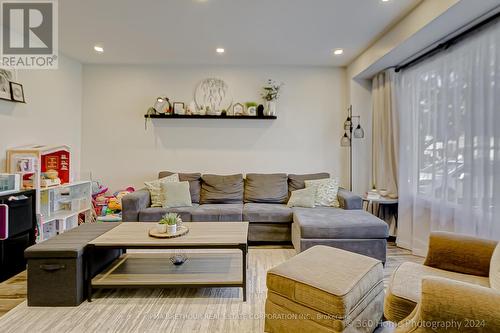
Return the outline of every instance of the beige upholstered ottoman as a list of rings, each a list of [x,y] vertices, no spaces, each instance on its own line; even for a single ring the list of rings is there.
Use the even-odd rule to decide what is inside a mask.
[[[279,332],[293,333],[298,332],[312,332],[316,333],[327,332],[373,332],[383,315],[384,288],[383,283],[383,270],[382,263],[376,259],[350,252],[326,246],[314,246],[268,271],[267,276],[268,293],[266,303],[265,331],[274,333]]]

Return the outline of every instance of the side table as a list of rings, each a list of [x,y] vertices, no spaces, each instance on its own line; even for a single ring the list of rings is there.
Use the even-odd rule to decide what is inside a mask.
[[[366,195],[362,196],[363,204],[363,209],[372,213],[372,214],[389,223],[390,227],[390,231],[389,232],[391,236],[395,236],[397,228],[398,218],[398,198],[394,199],[387,197],[381,197],[377,199],[368,199]],[[393,216],[395,224],[392,226],[391,219]],[[366,208],[364,207],[366,202]],[[389,218],[389,220],[386,219]]]

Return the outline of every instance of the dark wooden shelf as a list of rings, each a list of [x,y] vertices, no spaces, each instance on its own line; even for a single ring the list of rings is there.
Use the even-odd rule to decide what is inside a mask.
[[[154,114],[149,115],[144,115],[145,118],[158,119],[261,119],[268,120],[277,119],[277,116],[246,116],[242,115],[236,116],[228,116],[206,115],[174,115]]]

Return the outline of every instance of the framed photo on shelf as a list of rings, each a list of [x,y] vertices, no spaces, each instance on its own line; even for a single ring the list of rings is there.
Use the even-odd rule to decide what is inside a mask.
[[[14,75],[14,71],[6,68],[0,68],[0,99],[8,100],[12,100],[12,96],[11,91],[10,82],[14,80],[15,79]]]
[[[179,115],[184,115],[185,113],[185,108],[184,110],[185,104],[182,102],[174,102],[173,105],[173,113]]]
[[[14,82],[10,82],[10,86],[11,98],[13,101],[25,103],[24,93],[23,89],[23,85],[19,83]]]
[[[238,103],[237,103],[233,105],[232,110],[232,114],[230,115],[236,116],[240,116],[244,114],[244,106],[242,104]]]

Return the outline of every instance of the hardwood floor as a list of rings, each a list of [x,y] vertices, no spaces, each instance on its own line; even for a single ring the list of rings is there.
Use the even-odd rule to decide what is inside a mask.
[[[1,283],[0,284],[0,317],[21,303],[26,300],[27,290],[27,273],[28,272],[24,271],[19,274]]]
[[[240,288],[219,288],[175,290],[176,289],[108,290],[99,291],[93,303],[85,302],[78,307],[62,307],[58,308],[28,307],[24,301],[26,297],[26,272],[21,273],[15,277],[0,284],[0,317],[0,332],[17,332],[29,330],[39,332],[53,331],[64,332],[79,332],[83,330],[88,332],[101,331],[153,332],[157,330],[183,332],[233,332],[236,324],[239,332],[254,332],[262,330],[262,318],[254,316],[263,313],[266,294],[265,280],[267,270],[294,255],[295,251],[291,248],[269,247],[250,247],[248,279],[249,289],[249,300],[241,303]],[[391,242],[388,246],[388,260],[384,269],[384,282],[386,286],[391,274],[401,263],[407,261],[422,262],[423,258],[413,256],[408,250],[400,249]],[[166,316],[172,314],[203,315],[203,319],[181,318],[158,320],[157,315]],[[207,314],[209,317],[224,315],[237,315],[237,320],[217,319],[206,319]],[[5,315],[10,309],[17,308]]]

